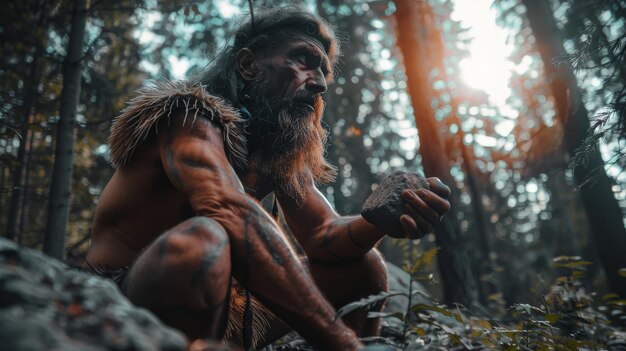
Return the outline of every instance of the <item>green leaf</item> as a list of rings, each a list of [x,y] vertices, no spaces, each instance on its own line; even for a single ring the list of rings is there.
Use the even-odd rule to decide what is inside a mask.
[[[428,266],[432,265],[439,249],[438,247],[435,247],[428,250],[422,255],[421,260],[422,261],[424,265]]]
[[[545,315],[545,318],[549,323],[553,324],[557,322],[561,319],[561,316],[558,314],[550,313]]]
[[[390,313],[382,312],[368,312],[367,317],[368,318],[383,318],[391,316],[391,314]]]
[[[586,275],[584,271],[578,270],[574,270],[572,273],[572,279],[574,280],[578,280],[582,278]]]
[[[618,274],[622,277],[626,277],[626,268],[621,268],[618,270]]]
[[[444,315],[449,317],[452,316],[452,312],[440,307],[428,305],[426,304],[416,304],[411,307],[411,312],[416,312],[422,310],[428,310],[438,312]]]
[[[374,343],[390,345],[396,347],[400,347],[400,345],[395,344],[393,341],[386,337],[376,336],[371,336],[367,337],[364,337],[360,338],[361,341],[367,343]]]
[[[453,334],[449,334],[449,337],[452,342],[456,345],[459,345],[461,342],[461,337],[459,335]]]
[[[406,264],[403,268],[406,272],[412,275],[413,275],[418,272],[421,268],[422,264],[422,261],[419,259],[412,264]]]
[[[530,315],[531,313],[531,306],[528,304],[519,304],[514,308],[518,311],[524,311],[528,314]]]
[[[492,329],[492,325],[490,321],[477,319],[472,321],[476,326],[481,328],[484,329],[488,329],[486,330]]]
[[[409,297],[406,293],[398,292],[388,291],[390,292],[384,292],[377,294],[368,296],[367,298],[364,298],[346,305],[337,310],[337,313],[335,317],[335,320],[346,315],[351,312],[360,308],[370,308],[378,302],[382,301],[388,297],[401,295]]]
[[[564,268],[575,269],[584,266],[592,265],[593,263],[594,262],[586,261],[571,261],[573,262],[561,263],[556,263],[554,266],[557,268]]]
[[[620,296],[614,293],[609,293],[605,295],[602,298],[603,300],[616,299],[620,297]]]
[[[553,262],[558,263],[556,262],[571,261],[577,261],[581,259],[581,257],[579,256],[559,256],[555,258],[554,257]]]
[[[424,276],[423,275],[419,275],[414,277],[414,280],[417,281],[426,281],[431,282],[435,279],[433,274],[429,274]]]
[[[531,310],[532,311],[538,312],[542,314],[546,313],[542,310],[538,308],[528,304],[515,304],[513,307],[516,311],[521,312],[525,312],[529,315],[531,314]]]

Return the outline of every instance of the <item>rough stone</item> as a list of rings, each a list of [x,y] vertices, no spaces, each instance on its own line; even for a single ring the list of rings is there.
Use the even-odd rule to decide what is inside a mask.
[[[147,310],[134,306],[121,293],[113,282],[69,267],[32,249],[22,248],[13,242],[0,238],[0,349],[13,351],[54,349],[61,350],[186,350],[187,343],[183,334],[162,324],[156,317]]]
[[[365,202],[362,208],[361,215],[369,222],[374,224],[389,236],[398,238],[405,237],[399,217],[405,213],[405,206],[406,202],[402,199],[401,194],[403,190],[408,189],[416,190],[421,188],[425,188],[429,189],[429,185],[426,179],[420,174],[400,171],[395,171],[387,176],[372,193]]]

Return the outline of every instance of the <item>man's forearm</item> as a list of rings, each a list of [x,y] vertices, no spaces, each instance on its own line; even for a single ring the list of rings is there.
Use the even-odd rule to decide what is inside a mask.
[[[314,261],[330,263],[337,263],[347,261],[361,257],[374,248],[376,244],[386,235],[369,223],[362,216],[358,215],[356,216],[345,216],[333,218],[328,220],[317,229],[314,237],[305,248],[308,258]]]
[[[239,206],[234,217],[221,219],[230,237],[233,257],[233,266],[235,277],[259,299],[316,347],[326,350],[355,350],[360,345],[354,333],[339,320],[335,320],[335,310],[323,296],[315,284],[306,267],[301,263],[278,226],[270,216],[253,199],[245,198],[244,205]]]

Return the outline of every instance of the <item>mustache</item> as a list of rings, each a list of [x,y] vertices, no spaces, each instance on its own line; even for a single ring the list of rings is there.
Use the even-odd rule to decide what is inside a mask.
[[[290,98],[291,102],[299,102],[314,106],[319,102],[317,101],[321,101],[322,99],[321,95],[319,94],[312,93],[306,90],[299,90],[301,91],[296,91],[292,97]]]

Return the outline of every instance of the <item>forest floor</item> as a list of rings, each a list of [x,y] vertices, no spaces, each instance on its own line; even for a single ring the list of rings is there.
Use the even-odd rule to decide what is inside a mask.
[[[607,294],[598,298],[586,291],[579,279],[583,276],[584,268],[588,263],[577,257],[559,257],[557,263],[570,274],[559,277],[548,294],[539,298],[542,303],[536,305],[526,304],[515,304],[506,308],[467,308],[461,305],[447,306],[441,305],[421,291],[393,292],[375,295],[348,305],[338,310],[339,317],[359,308],[369,308],[382,299],[399,295],[410,299],[405,311],[399,312],[370,313],[370,317],[382,317],[381,336],[362,339],[368,351],[406,350],[502,350],[506,351],[521,350],[626,350],[626,300],[615,294]],[[285,351],[314,351],[311,347],[294,333],[273,345],[272,350]],[[420,262],[423,267],[432,257]]]

